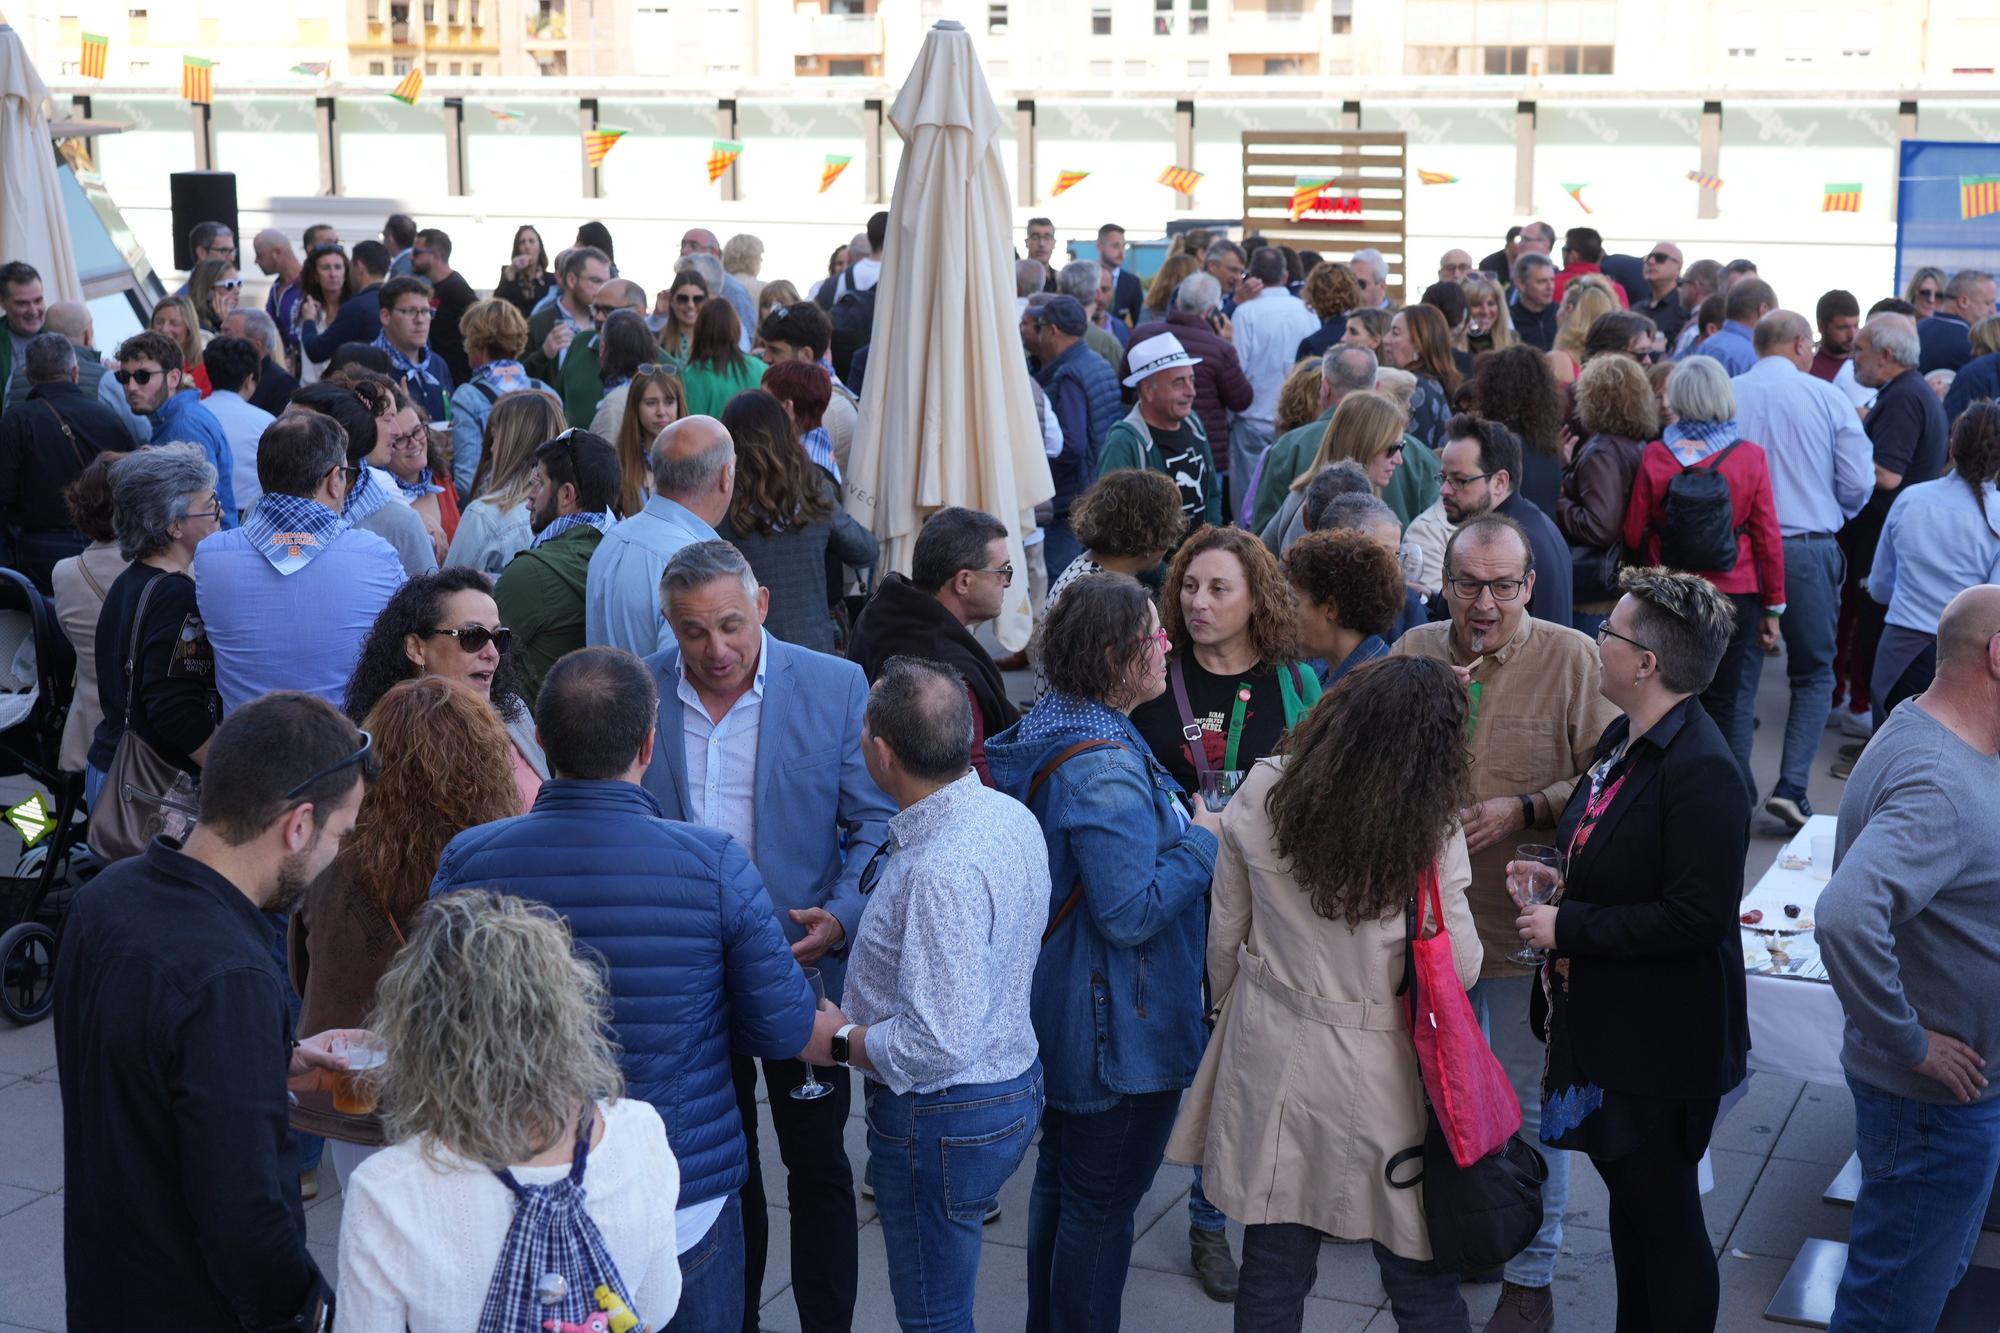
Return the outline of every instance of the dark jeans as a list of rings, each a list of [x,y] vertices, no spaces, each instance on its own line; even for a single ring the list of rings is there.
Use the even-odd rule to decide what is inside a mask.
[[[1114,1333],[1120,1326],[1122,1298],[1133,1243],[1135,1209],[1155,1178],[1182,1098],[1180,1089],[1127,1096],[1106,1111],[1078,1114],[1049,1107],[1044,1113],[1028,1226],[1028,1333]]]
[[[682,1279],[680,1300],[672,1318],[662,1333],[736,1333],[743,1325],[743,1277],[744,1243],[743,1214],[740,1196],[732,1195],[702,1240],[679,1256]]]
[[[302,1009],[302,999],[290,983],[288,945],[289,917],[266,914],[264,918],[271,930],[271,951],[280,973],[287,979],[286,998],[292,1022],[296,1025]],[[326,1140],[319,1136],[301,1134],[289,1129],[286,1136],[298,1157],[301,1174],[317,1170],[324,1153]]]
[[[1762,614],[1759,594],[1727,594],[1735,613],[1735,630],[1710,683],[1700,697],[1733,754],[1744,779],[1746,795],[1753,803],[1759,789],[1751,768],[1756,696],[1764,654],[1757,638]]]
[[[1074,534],[1065,515],[1054,519],[1044,529],[1043,551],[1048,581],[1052,585],[1075,558],[1082,553],[1083,547]],[[1037,617],[1041,614],[1042,608],[1038,606],[1033,609]]]
[[[924,1094],[897,1094],[871,1079],[865,1083],[869,1168],[887,1255],[889,1279],[899,1325],[907,1333],[970,1333],[985,1214],[1027,1153],[1043,1108],[1042,1070],[1038,1060],[1018,1077],[1001,1083],[959,1086]]]
[[[45,597],[53,597],[52,570],[60,560],[79,554],[87,547],[89,541],[80,532],[69,530],[34,532],[13,528],[13,566],[30,579]]]
[[[1847,567],[1841,548],[1831,536],[1803,535],[1783,539],[1786,607],[1781,623],[1790,689],[1780,773],[1773,793],[1798,799],[1805,797],[1811,770],[1832,706],[1833,664],[1840,591]],[[1744,708],[1755,711],[1755,686],[1743,692]],[[1857,609],[1856,651],[1860,650],[1862,608]],[[1872,639],[1867,650],[1872,659]]]
[[[1714,1252],[1707,1233],[1699,1195],[1698,1160],[1689,1158],[1679,1138],[1667,1138],[1614,1161],[1592,1157],[1609,1195],[1609,1227],[1617,1289],[1617,1333],[1691,1333],[1713,1329],[1718,1314],[1719,1282]]]
[[[805,1066],[798,1060],[762,1061],[771,1115],[786,1171],[791,1241],[792,1292],[805,1333],[843,1333],[851,1327],[857,1290],[858,1228],[855,1190],[843,1132],[851,1109],[850,1073],[846,1068],[814,1069],[819,1082],[832,1084],[834,1092],[811,1102],[790,1098],[788,1090],[803,1083]],[[755,1332],[767,1257],[769,1224],[759,1158],[755,1066],[749,1058],[732,1055],[732,1072],[749,1155],[749,1177],[741,1196],[744,1235],[743,1330]]]
[[[1308,1226],[1289,1224],[1254,1224],[1245,1227],[1239,1289],[1234,1310],[1235,1333],[1299,1333],[1303,1325],[1304,1303],[1316,1279],[1322,1234]],[[1377,1242],[1370,1242],[1400,1333],[1466,1333],[1469,1317],[1456,1274],[1439,1273],[1431,1263],[1399,1257]]]

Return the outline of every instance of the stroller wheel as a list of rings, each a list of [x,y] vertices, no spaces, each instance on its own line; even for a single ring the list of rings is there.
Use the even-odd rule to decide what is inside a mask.
[[[34,1024],[47,1016],[53,1007],[56,942],[55,932],[39,922],[23,922],[0,934],[0,1014],[16,1025]]]

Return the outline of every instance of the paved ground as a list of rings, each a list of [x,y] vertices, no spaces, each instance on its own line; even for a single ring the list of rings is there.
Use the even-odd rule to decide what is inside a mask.
[[[1713,1143],[1717,1189],[1704,1200],[1710,1235],[1721,1256],[1722,1330],[1774,1329],[1761,1314],[1803,1240],[1810,1236],[1845,1240],[1849,1210],[1821,1202],[1821,1192],[1853,1149],[1852,1110],[1845,1091],[1753,1074],[1745,1098],[1719,1126]],[[61,1238],[62,1142],[51,1028],[47,1023],[31,1029],[0,1028],[0,1328],[64,1328]],[[1230,1308],[1206,1300],[1187,1265],[1186,1169],[1164,1168],[1138,1214],[1139,1233],[1124,1302],[1127,1328],[1198,1333],[1231,1327]],[[1556,1282],[1560,1327],[1573,1331],[1612,1328],[1615,1296],[1603,1185],[1585,1159],[1574,1166],[1568,1222]],[[1395,1327],[1366,1245],[1327,1244],[1305,1324],[1320,1333],[1392,1333]],[[1003,1217],[988,1230],[976,1312],[982,1325],[999,1330],[1021,1325],[1025,1229],[1032,1161],[1002,1191]],[[868,1333],[895,1328],[881,1233],[865,1200],[859,1212],[862,1278],[855,1327]],[[783,1209],[774,1207],[771,1253],[761,1320],[768,1330],[797,1330],[800,1322],[790,1290],[788,1222]],[[1766,663],[1756,767],[1767,787],[1775,772],[1784,705],[1782,663]],[[323,1172],[323,1195],[307,1209],[311,1245],[325,1271],[334,1273],[341,1203],[329,1169]],[[1827,733],[1810,794],[1822,813],[1836,810],[1840,785],[1825,774],[1840,739]],[[1754,881],[1776,855],[1779,828],[1760,816],[1747,867]],[[763,1147],[768,1198],[786,1198],[779,1156],[767,1122]],[[866,1155],[858,1098],[846,1141],[858,1178]],[[1491,1286],[1466,1289],[1477,1329],[1498,1294]],[[2000,1236],[1981,1239],[1978,1261],[2000,1265]],[[20,798],[18,784],[0,783],[0,797]]]

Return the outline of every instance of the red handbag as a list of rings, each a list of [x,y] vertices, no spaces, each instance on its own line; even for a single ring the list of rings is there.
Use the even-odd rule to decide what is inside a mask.
[[[1456,971],[1451,939],[1445,926],[1438,871],[1435,864],[1427,870],[1417,896],[1406,906],[1406,1006],[1424,1087],[1457,1166],[1465,1168],[1504,1147],[1523,1125],[1521,1107],[1507,1074],[1489,1046]],[[1422,939],[1420,925],[1427,918],[1436,921],[1435,935]]]

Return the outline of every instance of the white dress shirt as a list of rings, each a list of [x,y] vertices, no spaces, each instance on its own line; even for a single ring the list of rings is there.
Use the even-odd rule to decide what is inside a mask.
[[[1831,384],[1803,371],[1783,356],[1766,356],[1732,381],[1737,401],[1738,436],[1761,445],[1766,454],[1782,536],[1836,532],[1865,505],[1875,486],[1872,448],[1849,398]]]
[[[689,679],[684,655],[675,690],[683,705],[683,735],[689,810],[697,824],[729,834],[741,844],[754,864],[756,857],[755,791],[762,702],[769,659],[769,636],[760,631],[759,658],[751,686],[717,722],[713,722],[695,687]]]
[[[221,426],[230,447],[232,464],[231,473],[234,495],[240,514],[247,514],[263,495],[257,476],[257,452],[262,433],[275,419],[271,414],[251,404],[234,391],[215,389],[203,403]]]
[[[1232,340],[1244,373],[1254,390],[1251,407],[1239,415],[1266,433],[1273,430],[1278,401],[1285,379],[1293,367],[1299,342],[1319,329],[1321,322],[1298,298],[1279,288],[1267,288],[1252,300],[1238,305],[1232,318]]]

